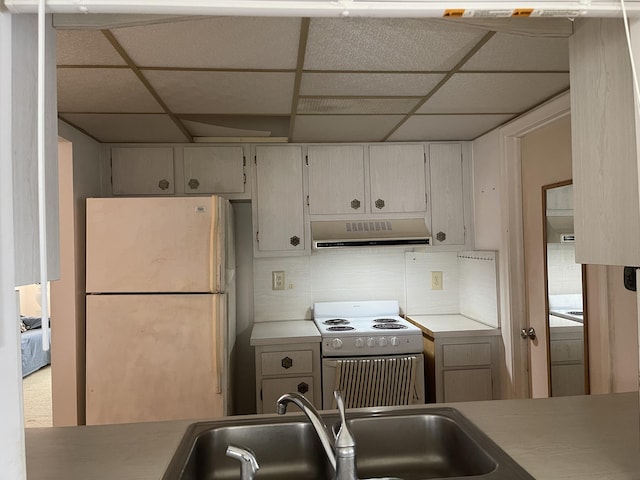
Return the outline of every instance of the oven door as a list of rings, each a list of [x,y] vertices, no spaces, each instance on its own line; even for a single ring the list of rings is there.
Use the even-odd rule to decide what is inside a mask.
[[[335,389],[341,389],[346,408],[418,404],[425,404],[424,360],[423,354],[412,354],[388,356],[342,357],[322,358],[322,383],[323,409],[337,409],[333,393]]]

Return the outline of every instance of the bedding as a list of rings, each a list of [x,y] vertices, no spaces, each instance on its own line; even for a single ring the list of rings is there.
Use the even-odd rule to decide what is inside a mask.
[[[25,317],[21,316],[21,332],[22,370],[22,376],[24,377],[49,364],[51,359],[50,355],[50,351],[43,351],[42,346],[42,336],[41,319],[37,317]]]

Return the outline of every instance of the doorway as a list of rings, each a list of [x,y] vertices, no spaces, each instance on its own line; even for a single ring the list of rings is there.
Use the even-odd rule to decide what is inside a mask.
[[[571,121],[568,115],[527,134],[521,138],[521,165],[524,259],[526,311],[526,329],[533,329],[535,335],[520,340],[527,344],[524,348],[528,348],[530,394],[531,398],[550,397],[549,366],[549,342],[546,277],[546,263],[545,218],[543,192],[543,186],[554,184],[571,179],[572,173],[571,142]]]

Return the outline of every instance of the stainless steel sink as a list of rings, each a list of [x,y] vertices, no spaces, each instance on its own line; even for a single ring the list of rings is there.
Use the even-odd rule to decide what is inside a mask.
[[[490,439],[454,408],[423,408],[414,409],[373,408],[347,411],[347,421],[356,441],[358,478],[399,477],[406,480],[446,478],[519,479],[533,479]],[[211,480],[239,478],[240,464],[224,455],[229,444],[251,449],[261,465],[255,479],[295,479],[332,480],[333,472],[315,432],[306,417],[295,414],[279,417],[232,417],[216,421],[195,423],[189,427],[162,480]],[[336,412],[323,412],[322,417],[329,426],[339,422]]]
[[[332,479],[332,469],[312,425],[305,420],[281,423],[276,419],[270,419],[268,424],[241,424],[234,426],[227,426],[218,422],[205,422],[192,425],[187,431],[163,479],[198,480],[220,480],[240,478],[240,463],[226,456],[226,449],[229,444],[250,449],[259,461],[260,469],[255,478],[262,479],[284,480],[303,479]],[[237,417],[235,422],[242,423]]]

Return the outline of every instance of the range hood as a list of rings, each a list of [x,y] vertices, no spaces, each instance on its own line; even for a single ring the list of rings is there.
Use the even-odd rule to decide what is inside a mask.
[[[329,248],[368,246],[426,245],[431,245],[431,237],[429,237],[424,218],[413,218],[409,219],[376,220],[361,220],[311,221],[312,246],[314,250]]]

